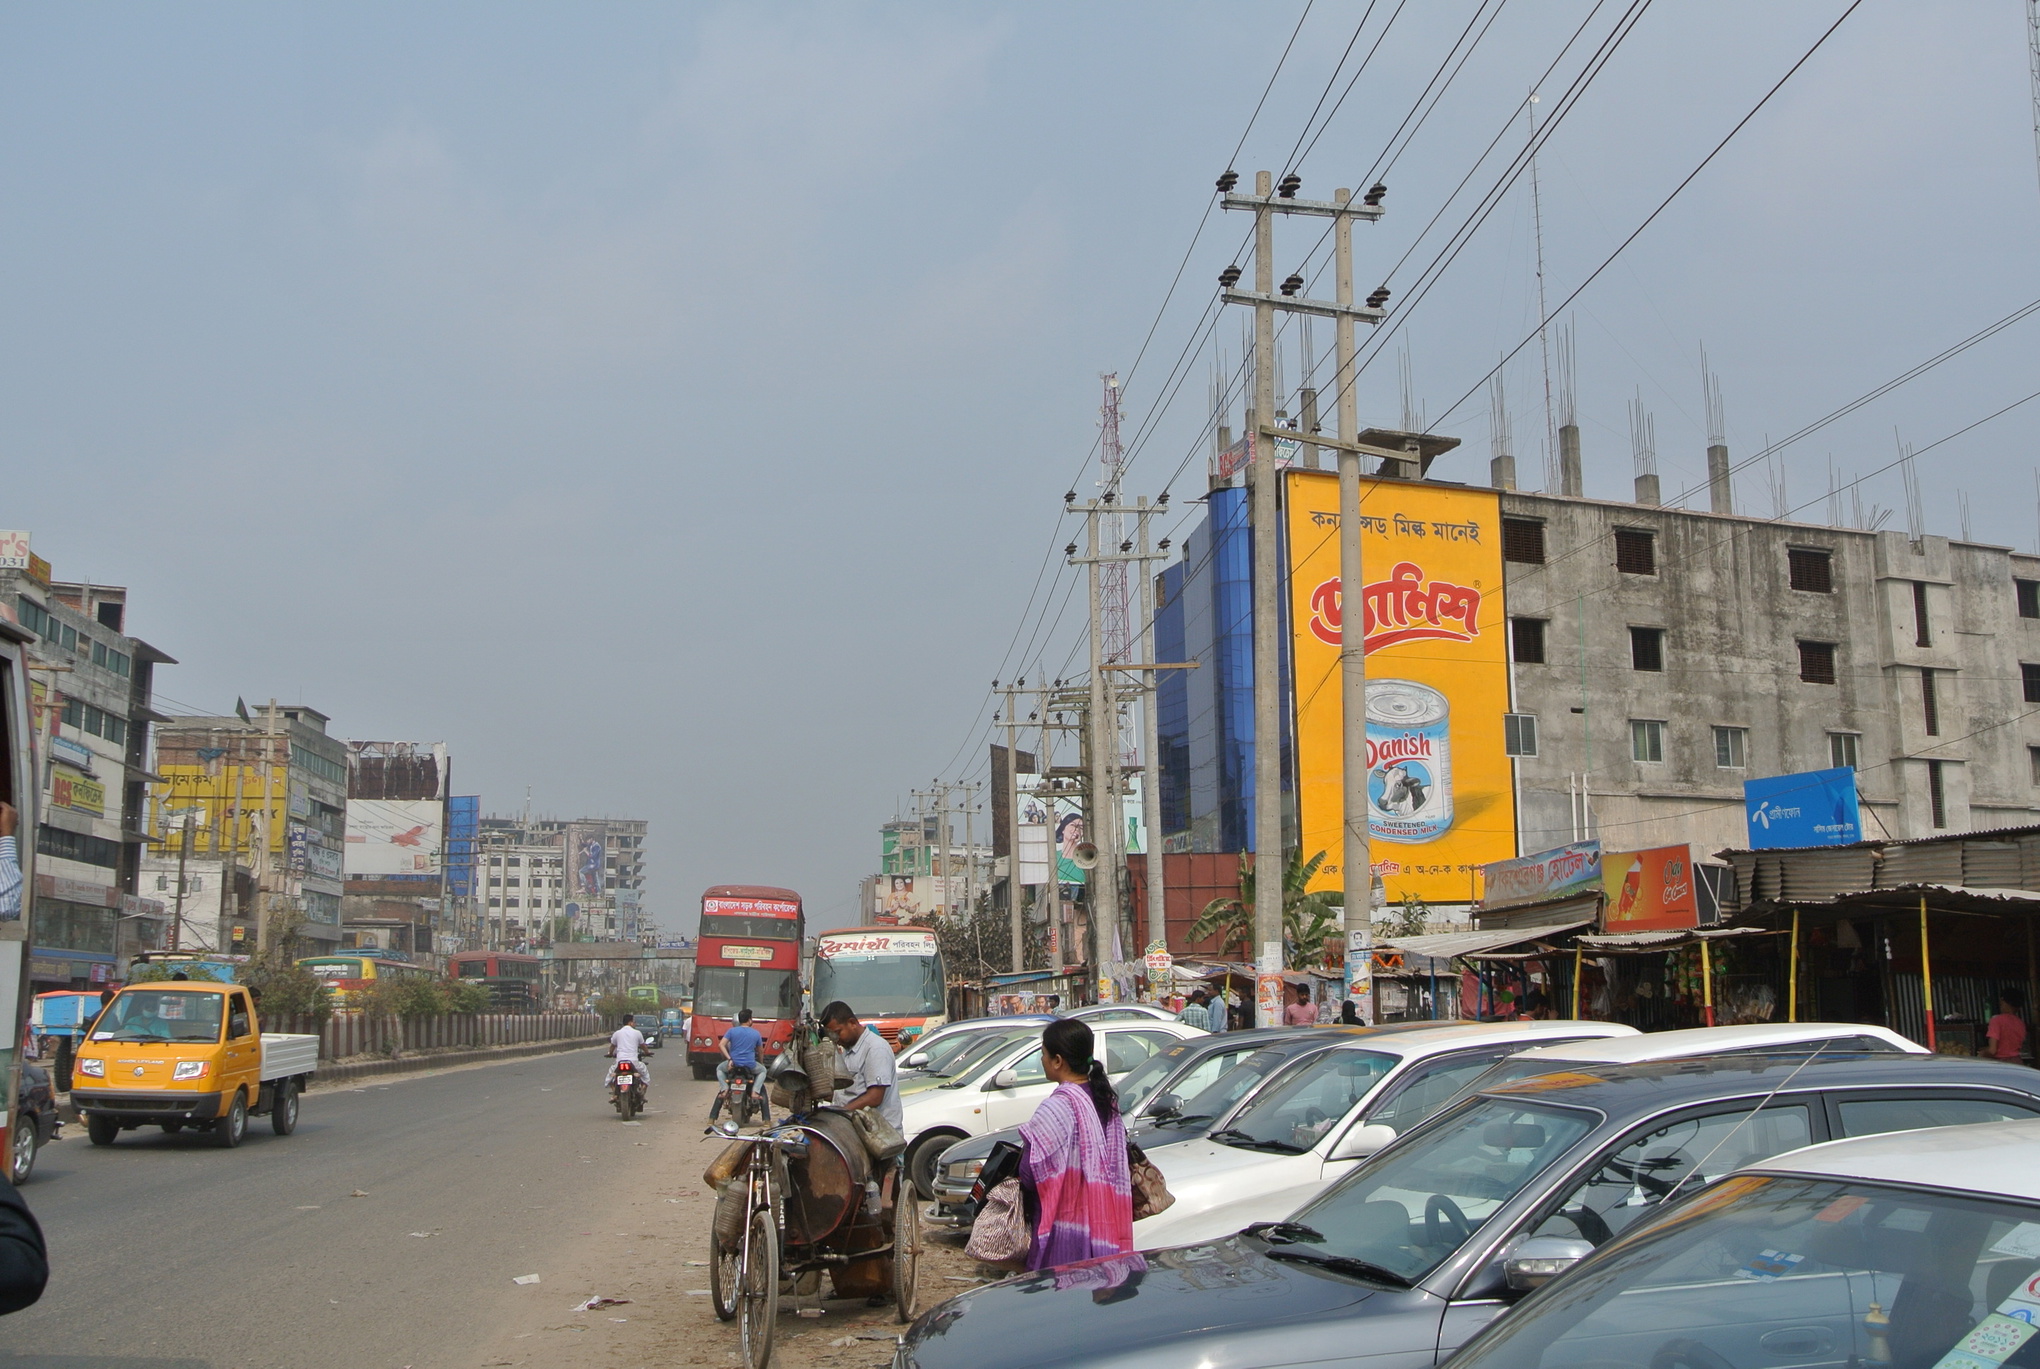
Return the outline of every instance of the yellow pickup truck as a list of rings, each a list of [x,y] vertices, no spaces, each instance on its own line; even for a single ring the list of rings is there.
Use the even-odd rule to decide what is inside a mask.
[[[152,1124],[172,1133],[191,1127],[209,1128],[215,1145],[232,1149],[246,1136],[249,1115],[268,1115],[276,1135],[289,1135],[296,1127],[300,1095],[317,1066],[317,1036],[260,1032],[251,994],[244,985],[172,980],[133,985],[121,990],[98,1016],[77,1054],[71,1096],[94,1145],[111,1145],[121,1131]]]

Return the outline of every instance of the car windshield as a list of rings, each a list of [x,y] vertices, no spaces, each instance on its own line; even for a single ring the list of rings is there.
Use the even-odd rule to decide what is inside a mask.
[[[988,1039],[996,1039],[1002,1033],[995,1031],[960,1032],[926,1048],[927,1060],[919,1068],[932,1072],[942,1071],[973,1047],[980,1046]]]
[[[1914,1367],[2024,1365],[2035,1363],[2034,1318],[2040,1316],[2040,1208],[1999,1198],[1982,1199],[1841,1181],[1739,1175],[1644,1226],[1511,1316],[1454,1361],[1454,1369],[1508,1369],[1583,1365],[1769,1366],[1786,1364]]]
[[[225,995],[218,993],[182,992],[159,992],[128,990],[118,995],[100,1018],[92,1033],[92,1040],[139,1042],[144,1041],[215,1042],[220,1039]]]
[[[1121,1113],[1131,1118],[1152,1095],[1159,1085],[1177,1071],[1191,1052],[1191,1047],[1176,1044],[1144,1059],[1123,1077],[1116,1085]]]
[[[1222,1115],[1290,1057],[1279,1051],[1260,1050],[1253,1052],[1224,1070],[1215,1080],[1186,1100],[1175,1118],[1165,1125],[1191,1125],[1209,1122]]]
[[[956,1058],[941,1072],[947,1081],[943,1087],[957,1087],[976,1082],[991,1072],[1000,1061],[1006,1059],[1010,1048],[1016,1041],[1029,1040],[1038,1034],[1030,1030],[1014,1033],[993,1033],[974,1043],[971,1048]]]
[[[1425,1131],[1421,1140],[1392,1147],[1353,1172],[1291,1219],[1310,1234],[1295,1244],[1300,1256],[1359,1261],[1413,1283],[1453,1255],[1496,1211],[1597,1124],[1597,1115],[1580,1109],[1483,1101]]]
[[[1396,1056],[1365,1050],[1335,1049],[1300,1061],[1233,1117],[1223,1130],[1211,1133],[1212,1139],[1228,1144],[1275,1153],[1297,1154],[1311,1148],[1400,1061]]]

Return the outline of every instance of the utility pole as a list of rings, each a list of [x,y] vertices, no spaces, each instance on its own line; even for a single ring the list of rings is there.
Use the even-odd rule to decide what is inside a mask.
[[[186,873],[193,842],[193,816],[188,810],[183,818],[177,877],[176,894],[169,949],[175,951],[181,949],[181,935],[184,919],[184,904],[186,892]]]
[[[1010,933],[1010,963],[1014,974],[1025,969],[1020,844],[1019,780],[1017,696],[1026,683],[1023,678],[1000,689],[995,681],[994,686],[1005,697],[1004,718],[1006,734],[1008,879],[1007,886]]]
[[[1370,1026],[1376,1021],[1372,981],[1372,893],[1367,750],[1364,574],[1359,451],[1343,447],[1338,453],[1340,526],[1342,759],[1342,902],[1347,940],[1348,984],[1358,1018]],[[1342,312],[1336,319],[1336,393],[1340,437],[1349,444],[1358,442],[1354,317]],[[1347,309],[1353,305],[1351,215],[1335,216],[1335,303]],[[1334,192],[1334,204],[1343,210],[1351,205],[1351,191],[1342,187]]]
[[[1089,701],[1086,739],[1090,787],[1086,826],[1087,838],[1096,849],[1096,860],[1089,874],[1090,902],[1090,961],[1096,1001],[1110,1002],[1111,984],[1107,969],[1119,912],[1115,835],[1117,799],[1112,763],[1118,740],[1117,724],[1110,704],[1105,671],[1099,533],[1099,500],[1087,505],[1087,580],[1089,611]]]
[[[1164,859],[1160,846],[1160,767],[1157,712],[1159,672],[1150,668],[1141,679],[1142,739],[1142,820],[1145,833],[1146,904],[1143,949],[1158,942],[1166,946]],[[1156,664],[1154,625],[1159,606],[1150,562],[1150,512],[1144,495],[1139,499],[1138,532],[1141,583],[1140,608],[1142,623],[1139,654],[1144,663]]]
[[[1342,640],[1343,769],[1347,799],[1344,848],[1349,927],[1357,905],[1364,930],[1371,913],[1370,868],[1366,843],[1364,630],[1358,501],[1359,456],[1372,453],[1384,457],[1385,468],[1402,473],[1408,453],[1363,445],[1357,430],[1351,323],[1382,321],[1388,292],[1384,286],[1361,307],[1351,303],[1350,221],[1379,219],[1385,186],[1375,185],[1358,205],[1343,188],[1330,202],[1298,199],[1301,179],[1291,171],[1276,188],[1268,171],[1257,172],[1253,196],[1234,195],[1237,174],[1229,171],[1219,179],[1223,207],[1255,214],[1255,290],[1236,290],[1240,269],[1230,265],[1220,276],[1225,301],[1255,308],[1256,385],[1250,475],[1253,553],[1255,799],[1254,804],[1255,871],[1254,939],[1257,950],[1258,1025],[1279,1025],[1281,1007],[1283,846],[1281,776],[1282,705],[1279,675],[1280,572],[1276,551],[1278,533],[1273,322],[1275,310],[1333,318],[1339,325],[1339,438],[1314,440],[1340,451],[1342,603],[1353,611]],[[1304,280],[1298,271],[1284,281],[1278,297],[1274,280],[1272,226],[1275,213],[1333,218],[1337,239],[1339,299],[1329,302],[1298,298]],[[1350,803],[1356,780],[1362,801],[1356,810]]]

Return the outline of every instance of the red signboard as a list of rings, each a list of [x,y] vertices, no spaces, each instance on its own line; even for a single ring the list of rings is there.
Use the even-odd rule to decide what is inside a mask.
[[[1628,853],[1605,853],[1602,863],[1602,877],[1607,899],[1604,916],[1605,932],[1621,932],[1693,929],[1699,925],[1700,900],[1690,846],[1684,844]]]

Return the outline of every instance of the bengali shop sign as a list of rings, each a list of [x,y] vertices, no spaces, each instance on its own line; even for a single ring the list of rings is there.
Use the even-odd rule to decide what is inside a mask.
[[[1494,909],[1538,903],[1591,891],[1602,883],[1603,858],[1599,841],[1587,841],[1556,848],[1534,855],[1491,863],[1485,867],[1483,909]]]

